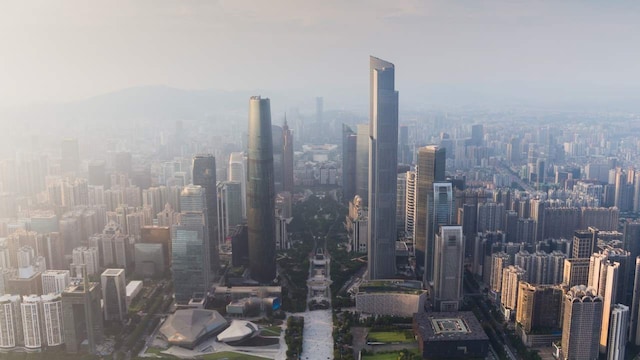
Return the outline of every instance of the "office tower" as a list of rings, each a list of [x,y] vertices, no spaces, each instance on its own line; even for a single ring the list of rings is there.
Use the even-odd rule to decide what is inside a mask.
[[[473,124],[471,128],[471,134],[470,145],[479,146],[483,146],[484,138],[484,134],[483,125],[481,124]]]
[[[78,353],[81,349],[81,344],[86,340],[88,343],[90,353],[94,354],[96,350],[96,346],[102,343],[104,334],[103,319],[101,308],[101,291],[98,283],[89,282],[85,278],[85,281],[73,283],[62,293],[62,307],[64,330],[64,341],[66,345],[66,351],[72,353]]]
[[[107,321],[124,321],[127,315],[126,300],[126,286],[124,269],[106,269],[101,275],[101,282],[104,306],[104,319]]]
[[[0,296],[0,348],[11,348],[22,345],[24,337],[22,326],[20,307],[21,300],[20,296],[7,294]]]
[[[166,226],[157,226],[149,227],[150,226],[141,228],[141,243],[148,244],[158,244],[162,245],[162,250],[164,258],[163,262],[167,267],[171,265],[172,249],[171,232],[170,227]]]
[[[235,152],[230,154],[229,162],[228,175],[228,180],[231,181],[241,183],[242,199],[242,213],[243,217],[246,217],[246,188],[247,182],[245,160],[243,152]]]
[[[538,331],[558,330],[561,326],[562,320],[562,302],[564,293],[561,287],[545,285],[535,285],[521,281],[519,284],[516,317],[516,323],[521,325],[526,334]]]
[[[594,232],[586,230],[579,230],[574,233],[571,258],[589,258],[595,251],[597,243],[597,230]]]
[[[272,137],[273,159],[273,166],[274,172],[273,176],[274,182],[274,188],[276,193],[282,191],[283,191],[283,181],[284,177],[283,158],[284,139],[283,138],[283,130],[280,126],[272,125],[271,127]]]
[[[364,202],[364,206],[368,206],[367,202],[368,200],[369,178],[369,124],[358,124],[356,128],[357,132],[356,137],[356,195],[360,196]]]
[[[511,313],[516,309],[518,297],[518,284],[525,276],[526,272],[522,267],[511,265],[503,269],[502,281],[500,298],[502,307],[505,309],[505,318],[509,318]]]
[[[434,231],[438,232],[440,226],[447,225],[455,223],[455,220],[453,216],[453,204],[452,183],[434,183],[433,188],[433,196],[434,202],[433,215]]]
[[[491,255],[491,269],[490,286],[492,291],[496,293],[500,293],[502,288],[502,283],[503,269],[510,265],[510,257],[507,253],[503,252],[498,252]]]
[[[631,257],[634,258],[640,256],[640,222],[636,221],[633,222],[627,221],[624,224],[624,231],[623,229],[624,237],[624,248],[631,253]]]
[[[288,125],[285,117],[283,128],[283,190],[293,194],[294,188],[294,155],[293,134]],[[355,157],[355,148],[353,154]],[[353,165],[355,166],[355,162]],[[344,163],[343,168],[344,170]],[[344,171],[343,176],[344,178]]]
[[[209,289],[211,280],[210,249],[209,234],[207,226],[207,200],[204,187],[194,185],[189,185],[183,189],[180,199],[181,215],[179,224],[172,228],[172,271],[176,302],[181,303],[187,303],[194,295],[201,296]]]
[[[350,202],[356,194],[356,171],[357,167],[356,163],[357,153],[357,134],[347,125],[342,123],[342,184],[343,202]]]
[[[41,274],[43,294],[60,294],[69,285],[70,281],[70,270],[46,270]]]
[[[416,187],[416,175],[415,171],[408,171],[406,174],[405,211],[405,221],[404,228],[405,236],[409,239],[414,240],[415,211],[415,203],[416,199],[415,195]],[[415,242],[414,244],[414,250],[415,248]]]
[[[44,323],[43,332],[43,337],[48,347],[52,347],[62,345],[64,342],[64,332],[63,315],[62,298],[60,294],[46,294],[41,297],[42,314]]]
[[[629,307],[622,304],[615,304],[611,311],[610,326],[608,343],[607,356],[607,360],[624,360],[625,358],[626,343],[628,339],[629,315]]]
[[[276,276],[275,251],[275,196],[273,170],[273,152],[272,139],[270,135],[271,127],[270,99],[263,99],[258,96],[250,98],[249,119],[248,170],[247,203],[247,215],[249,250],[249,260],[252,279],[262,283],[270,283]]]
[[[435,253],[434,293],[435,307],[438,311],[456,311],[459,309],[463,296],[462,288],[464,251],[464,239],[461,226],[440,226],[440,233],[436,236]]]
[[[587,360],[598,359],[598,348],[603,310],[603,300],[593,289],[582,286],[574,286],[568,291],[564,297],[564,310],[562,332],[562,359],[569,360]]]
[[[218,217],[216,220],[218,223],[218,239],[221,245],[233,229],[243,221],[242,212],[242,197],[241,184],[236,182],[227,181],[223,181],[217,183],[217,211]]]
[[[416,263],[418,267],[424,266],[424,274],[423,278],[427,281],[431,281],[433,277],[433,244],[435,233],[431,211],[433,207],[433,183],[444,181],[446,156],[445,150],[435,146],[426,146],[418,149],[417,159],[416,182],[416,201],[414,237],[415,241]]]
[[[405,124],[399,127],[399,139],[398,158],[398,162],[404,164],[412,164],[413,155],[409,143],[409,133],[408,128]]]
[[[589,277],[589,268],[590,262],[589,258],[569,258],[564,260],[564,264],[563,277],[562,284],[566,286],[571,287],[578,285],[584,285],[588,283]]]
[[[215,157],[211,155],[198,155],[193,158],[192,172],[193,170],[193,185],[200,186],[205,190],[206,204],[205,203],[207,218],[205,224],[208,234],[207,241],[209,242],[208,249],[210,253],[209,258],[211,269],[211,273],[214,277],[219,267],[219,249],[218,232],[217,197],[216,174],[216,166]]]
[[[33,295],[23,296],[23,300],[21,304],[21,312],[24,336],[24,344],[27,349],[41,348],[43,343],[41,333],[42,324],[41,313],[39,308],[39,304],[41,300],[39,296]]]
[[[61,163],[60,169],[62,173],[77,173],[79,169],[80,162],[79,155],[79,149],[78,140],[74,138],[75,139],[64,139],[61,144]]]
[[[396,226],[397,162],[398,134],[398,93],[394,87],[395,77],[393,64],[374,57],[370,57],[370,90],[369,159],[368,228],[369,243],[368,250],[368,279],[381,279],[394,277],[396,272],[395,255],[395,245],[397,237]]]
[[[140,277],[145,278],[157,278],[162,276],[168,267],[165,262],[165,253],[161,244],[145,243],[137,243],[134,245],[135,261],[135,274]]]

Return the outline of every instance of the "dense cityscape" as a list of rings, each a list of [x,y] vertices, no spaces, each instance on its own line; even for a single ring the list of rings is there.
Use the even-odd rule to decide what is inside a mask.
[[[164,86],[144,86],[119,90],[72,103],[35,105],[25,108],[0,108],[0,359],[203,359],[303,359],[388,360],[429,359],[544,360],[640,359],[640,115],[615,101],[579,106],[569,102],[484,104],[481,95],[473,105],[421,104],[422,93],[402,87],[403,64],[389,51],[382,57],[359,58],[356,72],[367,84],[356,92],[370,96],[355,103],[340,94],[313,89],[288,96],[279,91],[190,91]]]

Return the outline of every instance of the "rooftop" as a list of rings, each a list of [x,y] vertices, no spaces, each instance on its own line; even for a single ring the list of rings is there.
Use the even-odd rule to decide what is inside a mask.
[[[414,314],[414,322],[416,323],[419,334],[423,341],[445,341],[468,340],[489,340],[480,323],[472,312],[435,312],[433,313],[420,313]]]

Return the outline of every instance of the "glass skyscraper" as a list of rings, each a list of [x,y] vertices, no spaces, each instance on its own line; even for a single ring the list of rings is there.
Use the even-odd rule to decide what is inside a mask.
[[[269,99],[262,99],[258,95],[250,98],[249,121],[248,165],[247,208],[248,240],[249,246],[249,260],[252,279],[262,283],[270,283],[276,276],[275,245],[275,203],[273,150],[270,105]]]
[[[181,303],[187,303],[196,293],[200,296],[204,295],[208,289],[211,281],[210,249],[209,234],[207,230],[208,218],[207,214],[205,190],[201,186],[191,185],[184,188],[180,196],[181,215],[179,224],[173,227],[172,248],[172,270],[176,302]]]
[[[215,275],[219,267],[218,227],[217,204],[216,164],[214,155],[198,155],[193,158],[192,174],[193,184],[201,186],[205,191],[208,235],[210,256],[209,254],[212,275]]]
[[[398,129],[398,92],[394,89],[395,71],[393,64],[374,57],[370,57],[370,112],[369,135],[369,157],[368,204],[369,208],[368,233],[369,237],[368,256],[368,279],[381,279],[394,277],[396,272],[395,253],[395,245],[397,237],[396,226],[397,169]]]

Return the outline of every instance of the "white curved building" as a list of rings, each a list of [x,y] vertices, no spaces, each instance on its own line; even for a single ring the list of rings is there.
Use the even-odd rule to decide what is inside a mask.
[[[31,295],[29,296],[23,296],[23,301],[21,305],[21,310],[25,347],[29,349],[42,348],[41,327],[41,317],[39,311],[40,296]]]
[[[9,349],[21,344],[23,335],[22,332],[22,322],[20,316],[20,297],[16,295],[7,295],[0,296],[0,348]]]
[[[62,299],[61,294],[49,294],[41,296],[42,312],[42,316],[44,323],[44,332],[43,334],[46,339],[46,345],[50,347],[64,344],[64,326],[63,322]]]

